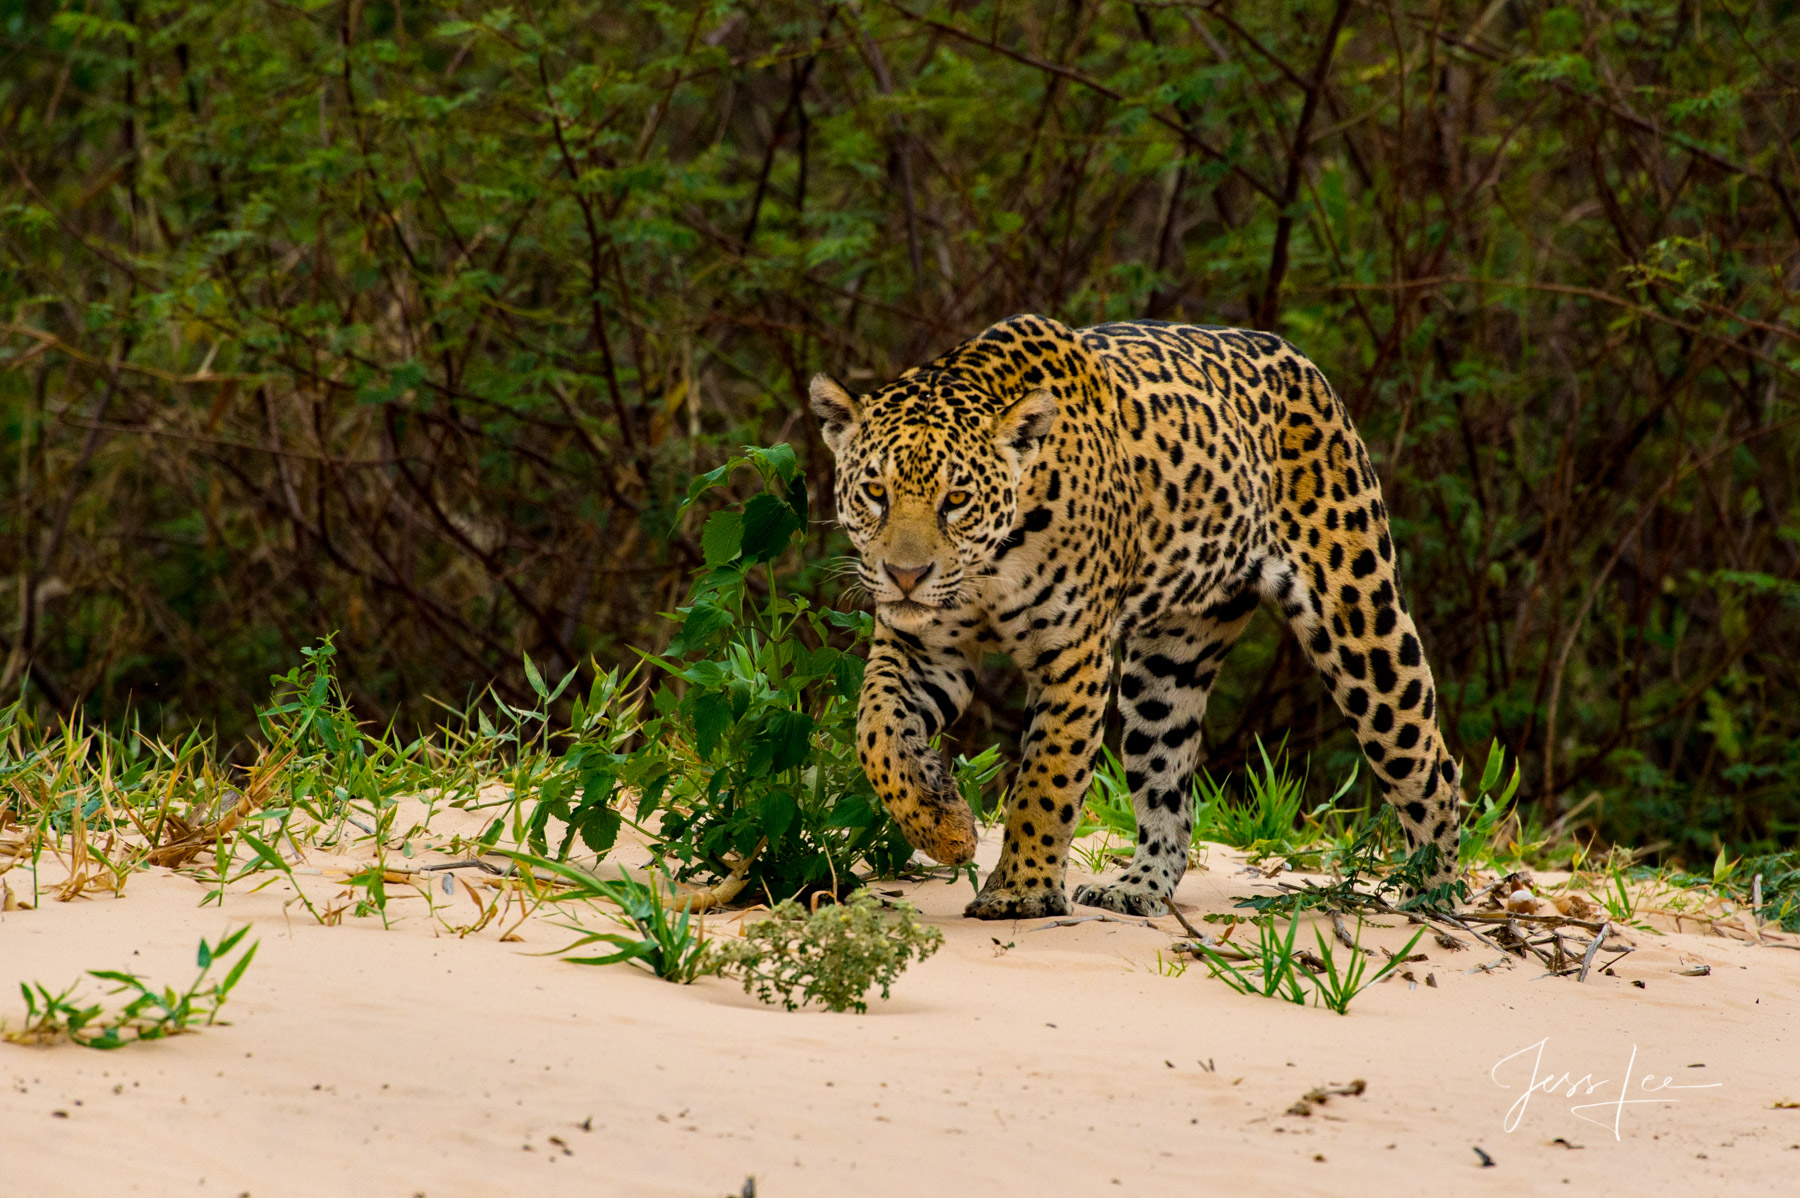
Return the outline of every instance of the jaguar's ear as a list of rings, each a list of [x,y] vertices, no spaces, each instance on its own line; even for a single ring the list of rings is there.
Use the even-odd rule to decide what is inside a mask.
[[[998,443],[1013,450],[1023,458],[1033,456],[1049,433],[1058,414],[1056,399],[1048,389],[1038,389],[1027,394],[1000,413],[995,419],[995,436]]]
[[[815,375],[809,384],[811,407],[820,425],[822,438],[834,455],[839,454],[862,414],[854,398],[842,385],[828,375],[821,373]]]

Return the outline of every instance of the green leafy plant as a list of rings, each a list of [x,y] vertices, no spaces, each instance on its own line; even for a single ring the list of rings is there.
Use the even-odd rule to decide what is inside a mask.
[[[751,858],[751,888],[778,897],[848,889],[858,865],[884,875],[901,869],[913,852],[881,806],[863,773],[855,749],[855,722],[864,662],[853,651],[871,631],[868,614],[831,611],[784,592],[775,566],[809,518],[806,493],[789,446],[748,451],[693,481],[684,508],[749,466],[763,484],[761,492],[712,513],[701,536],[705,560],[666,652],[644,657],[667,677],[653,694],[634,763],[640,796],[636,814],[641,823],[660,810],[652,847],[660,856],[678,861],[683,877],[700,869],[724,874]],[[758,574],[766,592],[758,600],[749,583]]]
[[[1428,881],[1438,873],[1439,850],[1432,844],[1424,844],[1395,861],[1383,847],[1400,839],[1397,817],[1385,803],[1373,818],[1360,825],[1349,847],[1334,859],[1335,880],[1323,885],[1309,881],[1304,886],[1274,894],[1237,897],[1234,906],[1254,910],[1260,915],[1295,915],[1310,909],[1343,912],[1449,909],[1468,895],[1468,884],[1461,879],[1429,886]]]
[[[1101,874],[1116,863],[1122,855],[1118,849],[1111,833],[1090,824],[1079,825],[1069,848],[1069,858],[1090,873]],[[1097,831],[1099,836],[1097,840],[1091,838]]]
[[[1212,974],[1240,993],[1282,998],[1298,1005],[1304,1005],[1307,997],[1299,976],[1299,966],[1294,947],[1299,921],[1297,917],[1290,917],[1285,937],[1277,932],[1272,918],[1256,921],[1257,937],[1251,964],[1242,970],[1206,943],[1196,942],[1195,949],[1202,955]]]
[[[1313,1003],[1344,1015],[1356,996],[1397,969],[1412,952],[1425,930],[1422,926],[1399,953],[1391,956],[1371,974],[1368,955],[1360,946],[1362,922],[1360,918],[1350,947],[1348,964],[1340,966],[1331,939],[1316,923],[1313,929],[1318,949],[1311,968],[1294,946],[1300,917],[1290,915],[1285,935],[1276,931],[1273,918],[1259,919],[1255,957],[1242,969],[1209,945],[1199,941],[1193,948],[1203,957],[1211,974],[1241,993],[1280,998],[1298,1006],[1307,1003],[1309,989]]]
[[[406,745],[389,729],[372,734],[364,729],[337,679],[335,633],[327,633],[313,646],[301,648],[301,663],[269,679],[274,692],[267,706],[257,711],[258,727],[269,744],[265,760],[279,762],[279,786],[271,786],[270,807],[245,815],[264,826],[264,838],[273,844],[289,832],[296,819],[310,830],[309,837],[322,848],[367,838],[385,865],[387,846],[397,838],[396,814],[400,798],[426,789],[455,791],[455,781],[433,767],[423,739]],[[365,880],[357,915],[381,914],[386,919],[384,891]],[[235,844],[237,822],[230,830],[220,829]],[[220,867],[220,892],[226,880],[223,860]]]
[[[1323,967],[1310,979],[1316,1002],[1340,1014],[1347,1014],[1350,1003],[1361,991],[1381,981],[1396,969],[1410,956],[1426,929],[1421,926],[1402,949],[1388,959],[1372,973],[1368,973],[1370,957],[1361,949],[1360,940],[1363,925],[1360,917],[1349,950],[1348,962],[1341,971],[1334,955],[1332,938],[1325,935],[1323,928],[1315,924],[1314,932],[1318,946],[1318,957]]]
[[[1103,745],[1094,765],[1094,774],[1084,801],[1070,847],[1070,857],[1091,873],[1102,873],[1114,863],[1117,845],[1135,842],[1136,822],[1131,793],[1122,762],[1109,747]]]
[[[565,860],[577,840],[601,858],[612,849],[626,818],[616,803],[624,787],[643,784],[648,773],[662,776],[660,762],[651,754],[631,752],[630,745],[641,737],[640,702],[636,694],[636,668],[622,674],[618,669],[597,674],[586,696],[574,699],[568,731],[561,736],[562,752],[521,758],[508,777],[515,795],[532,802],[530,820],[519,839],[540,853],[549,851],[546,840],[550,819],[561,821],[565,830],[555,854]],[[539,699],[538,707],[520,716],[547,726],[549,710],[576,676],[573,669],[552,689],[526,656],[527,679]],[[654,810],[654,802],[640,802],[640,812]]]
[[[1134,841],[1136,833],[1136,822],[1131,791],[1122,762],[1109,746],[1102,746],[1094,764],[1094,773],[1085,798],[1082,816],[1084,826],[1090,831],[1098,829],[1127,842]]]
[[[890,920],[878,898],[865,889],[843,904],[830,903],[811,914],[792,900],[777,905],[768,916],[747,925],[741,939],[721,941],[716,948],[723,972],[741,977],[746,992],[771,1005],[778,1002],[790,1012],[815,1001],[834,1012],[867,1010],[866,994],[878,985],[882,999],[889,997],[890,987],[911,960],[925,960],[940,948],[944,939],[939,929],[920,923],[911,904],[899,904]]]
[[[109,996],[132,995],[122,1007],[109,1011],[103,1003],[86,1004],[74,997],[78,982],[55,994],[40,983],[20,983],[27,1009],[24,1025],[15,1029],[0,1021],[0,1038],[16,1044],[46,1045],[65,1040],[84,1047],[107,1050],[194,1031],[196,1023],[211,1025],[255,956],[259,943],[253,941],[222,978],[207,986],[206,982],[213,965],[234,952],[248,931],[248,926],[226,935],[216,946],[202,938],[197,954],[198,974],[186,989],[178,992],[172,987],[155,988],[135,973],[115,970],[89,970],[89,976],[118,984]]]
[[[1260,769],[1253,766],[1243,772],[1243,801],[1233,802],[1227,790],[1231,775],[1218,782],[1205,770],[1197,771],[1194,778],[1195,803],[1194,842],[1213,841],[1256,854],[1279,854],[1296,848],[1307,779],[1306,765],[1296,774],[1290,757],[1278,745],[1274,760],[1259,737],[1254,742],[1260,759]]]
[[[1478,863],[1490,863],[1496,860],[1500,836],[1510,821],[1514,833],[1510,840],[1514,860],[1518,859],[1522,841],[1518,821],[1512,809],[1512,801],[1519,787],[1522,775],[1517,761],[1504,789],[1497,796],[1494,792],[1503,772],[1506,754],[1496,738],[1492,741],[1475,799],[1463,816],[1460,830],[1459,861],[1464,867]]]
[[[1005,763],[998,745],[990,745],[972,758],[959,754],[952,760],[952,773],[958,792],[970,808],[976,819],[986,826],[993,826],[1004,814],[1004,794],[997,794],[990,803],[988,794],[1001,775]]]
[[[1425,844],[1395,859],[1388,846],[1404,843],[1392,807],[1383,802],[1373,816],[1343,825],[1338,842],[1319,854],[1320,864],[1336,875],[1330,884],[1309,883],[1301,889],[1241,898],[1235,904],[1265,914],[1295,914],[1308,909],[1356,912],[1375,910],[1448,910],[1468,895],[1468,884],[1461,879],[1432,885],[1428,882],[1438,874],[1439,851],[1435,845]],[[1509,807],[1521,780],[1517,766],[1500,794],[1492,793],[1504,770],[1505,753],[1496,740],[1492,745],[1472,809],[1479,813],[1464,824],[1459,854],[1462,863],[1494,860],[1501,831],[1509,825],[1515,830],[1509,840],[1515,855],[1532,840],[1522,833]],[[1260,783],[1252,786],[1253,794],[1278,796],[1286,769],[1278,773],[1266,765]],[[1308,818],[1313,822],[1348,790],[1351,780],[1347,780],[1329,802],[1315,809]],[[1265,799],[1277,820],[1286,811],[1286,799]]]
[[[603,879],[573,865],[530,853],[501,851],[527,868],[542,870],[570,885],[554,896],[558,903],[603,902],[610,905],[605,914],[627,930],[620,932],[596,932],[577,925],[558,925],[579,933],[579,939],[555,952],[573,964],[604,965],[628,962],[640,965],[664,980],[685,985],[719,969],[707,941],[685,902],[671,903],[666,894],[669,880],[666,873],[648,883],[637,881],[622,869],[617,879]],[[597,943],[612,945],[616,951],[595,956],[568,956],[572,951]]]
[[[1800,932],[1800,850],[1791,850],[1784,853],[1770,854],[1745,859],[1736,873],[1733,891],[1741,901],[1748,903],[1754,898],[1753,879],[1762,878],[1760,917],[1785,931]]]
[[[1642,897],[1633,891],[1626,862],[1616,859],[1609,862],[1604,883],[1598,890],[1598,895],[1612,923],[1628,926],[1645,927],[1637,918],[1637,910]]]

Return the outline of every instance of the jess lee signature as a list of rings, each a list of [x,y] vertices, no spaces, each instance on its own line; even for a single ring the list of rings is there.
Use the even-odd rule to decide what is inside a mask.
[[[1509,1134],[1518,1126],[1534,1094],[1563,1093],[1565,1097],[1592,1097],[1616,1085],[1615,1097],[1569,1106],[1569,1112],[1579,1118],[1612,1131],[1616,1140],[1620,1139],[1619,1129],[1626,1106],[1675,1103],[1680,1100],[1664,1091],[1718,1088],[1722,1083],[1674,1084],[1671,1077],[1647,1073],[1633,1083],[1638,1052],[1634,1043],[1624,1070],[1617,1082],[1588,1073],[1577,1078],[1570,1072],[1545,1072],[1543,1059],[1548,1036],[1499,1060],[1490,1071],[1490,1079],[1503,1089],[1516,1089],[1525,1072],[1525,1060],[1529,1060],[1529,1079],[1517,1100],[1510,1106],[1502,1127]],[[1517,1061],[1506,1073],[1513,1081],[1502,1080],[1502,1070]],[[1597,1117],[1586,1112],[1607,1113]]]

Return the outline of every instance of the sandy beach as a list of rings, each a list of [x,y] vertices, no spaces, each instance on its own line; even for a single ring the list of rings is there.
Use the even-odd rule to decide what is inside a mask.
[[[88,968],[126,968],[158,981],[186,982],[199,938],[251,923],[260,952],[223,1013],[230,1025],[113,1052],[0,1045],[0,1156],[9,1195],[910,1195],[934,1189],[979,1194],[1788,1194],[1800,1165],[1800,951],[1713,935],[1629,933],[1638,948],[1608,976],[1546,977],[1536,963],[1422,941],[1412,980],[1396,976],[1359,996],[1348,1015],[1238,994],[1195,965],[1167,977],[1174,920],[982,923],[961,918],[968,882],[895,883],[945,933],[944,950],[906,973],[865,1015],[767,1009],[718,977],[683,988],[629,966],[584,967],[538,955],[571,938],[541,916],[508,916],[462,938],[447,929],[472,918],[474,899],[393,888],[388,931],[376,917],[319,927],[282,883],[227,892],[223,907],[199,905],[207,887],[156,868],[130,878],[123,898],[93,897],[0,915],[0,1011],[16,1021],[18,981],[59,987]],[[1194,921],[1268,890],[1236,853],[1214,846],[1204,872],[1190,872],[1177,895]],[[1398,949],[1411,933],[1390,918],[1363,941]],[[1356,1090],[1290,1113],[1314,1088]],[[1550,1078],[1592,1076],[1573,1098]],[[328,875],[306,875],[301,884],[328,895]]]

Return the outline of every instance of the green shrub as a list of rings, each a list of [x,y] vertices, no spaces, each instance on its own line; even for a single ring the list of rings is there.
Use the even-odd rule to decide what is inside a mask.
[[[767,1004],[779,1002],[790,1012],[815,1001],[831,1011],[867,1011],[866,994],[878,984],[882,999],[888,998],[891,986],[911,959],[925,960],[940,948],[944,939],[940,929],[919,923],[910,904],[899,904],[894,920],[885,918],[881,901],[865,889],[843,904],[830,904],[810,915],[797,903],[789,901],[777,905],[769,916],[747,925],[742,939],[719,942],[716,948],[723,972],[741,976],[745,990]]]
[[[1234,804],[1225,790],[1231,776],[1217,782],[1204,770],[1197,771],[1194,778],[1195,806],[1194,841],[1210,840],[1255,853],[1279,853],[1295,847],[1306,786],[1308,761],[1296,776],[1291,758],[1278,745],[1275,764],[1259,737],[1254,742],[1261,760],[1261,770],[1252,765],[1244,770],[1243,800]]]
[[[676,618],[680,627],[664,654],[644,657],[667,677],[652,695],[634,771],[641,784],[637,820],[662,810],[654,847],[659,855],[680,862],[683,877],[701,869],[724,873],[754,853],[750,887],[778,899],[823,889],[840,894],[853,884],[852,869],[865,865],[881,875],[896,872],[913,852],[880,804],[863,772],[855,750],[855,727],[864,663],[855,651],[871,631],[871,616],[825,609],[785,592],[775,566],[807,524],[808,502],[793,453],[785,444],[766,449],[752,449],[693,481],[687,503],[726,483],[737,468],[753,466],[763,486],[758,494],[712,513],[701,537],[706,562]],[[766,588],[759,599],[749,585],[756,575]]]
[[[1509,852],[1514,861],[1528,848],[1528,838],[1523,833],[1511,804],[1521,782],[1521,770],[1516,760],[1510,780],[1498,796],[1494,793],[1504,769],[1506,753],[1497,739],[1491,742],[1488,758],[1474,799],[1463,816],[1460,831],[1459,861],[1465,867],[1482,863],[1496,863]],[[1505,837],[1509,828],[1513,834]]]
[[[853,739],[864,663],[857,651],[872,629],[868,614],[837,612],[788,593],[776,567],[806,527],[809,503],[790,447],[753,448],[694,480],[676,521],[703,495],[727,486],[736,470],[752,467],[762,487],[748,499],[727,503],[709,515],[700,539],[704,554],[686,602],[668,617],[676,627],[663,653],[639,655],[662,679],[647,689],[615,671],[599,676],[585,699],[576,698],[568,730],[554,735],[520,734],[515,763],[502,775],[530,805],[520,836],[534,852],[547,855],[550,820],[566,825],[555,856],[565,860],[575,838],[603,857],[626,821],[638,828],[659,858],[673,862],[679,877],[745,871],[751,893],[777,899],[851,888],[858,867],[889,875],[903,867],[913,853],[863,775]],[[532,712],[504,708],[521,728],[541,727],[574,673],[552,688],[527,659],[527,677],[540,702]],[[998,772],[997,756],[985,753],[959,770],[959,783],[978,796]],[[485,840],[493,844],[502,828],[496,821]]]

